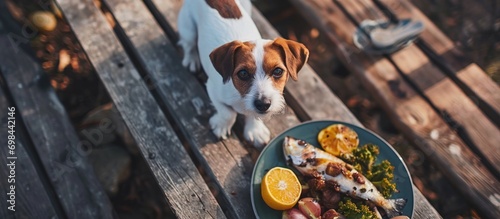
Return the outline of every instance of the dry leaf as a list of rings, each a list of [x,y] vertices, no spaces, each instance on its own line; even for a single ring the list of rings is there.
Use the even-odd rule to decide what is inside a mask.
[[[319,35],[319,31],[317,29],[313,28],[310,30],[310,36],[313,38],[317,38]]]
[[[43,34],[40,34],[39,37],[40,42],[46,42],[47,40],[47,36]]]
[[[58,82],[54,79],[52,79],[51,81],[51,85],[56,91],[58,88]]]
[[[60,89],[63,90],[64,90],[68,87],[70,80],[67,76],[65,76],[61,79],[63,80],[60,82]]]
[[[52,53],[56,50],[55,49],[54,45],[50,44],[47,44],[46,49],[47,52]]]
[[[63,17],[63,15],[60,9],[57,4],[56,4],[54,0],[52,0],[51,3],[51,9],[56,17],[60,18],[61,20]]]
[[[64,49],[62,49],[59,53],[59,60],[58,71],[61,72],[63,71],[66,66],[70,64],[71,60],[71,58],[68,51]]]
[[[100,9],[101,9],[102,4],[101,0],[95,0],[93,1],[96,7]]]
[[[42,58],[44,56],[44,52],[42,50],[38,50],[37,52],[36,50],[36,57],[38,58]]]
[[[72,69],[76,72],[80,72],[79,63],[78,57],[74,56],[76,57],[72,57],[71,59],[71,63]]]
[[[53,63],[51,61],[47,61],[42,63],[42,68],[46,71],[47,71],[53,67]]]
[[[112,28],[116,27],[115,26],[115,22],[113,16],[110,12],[105,12],[105,16],[107,19]]]
[[[14,18],[18,21],[23,21],[24,19],[24,14],[22,10],[22,9],[17,6],[11,1],[6,1],[6,6],[8,10]]]

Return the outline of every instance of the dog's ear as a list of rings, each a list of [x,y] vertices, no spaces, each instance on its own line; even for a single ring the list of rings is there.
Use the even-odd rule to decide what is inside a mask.
[[[221,75],[223,79],[223,83],[227,83],[231,77],[235,67],[235,55],[240,48],[244,44],[240,41],[232,41],[221,46],[213,50],[210,54],[210,58],[213,65],[217,71]]]
[[[309,50],[302,44],[291,40],[287,40],[279,37],[274,40],[273,44],[277,45],[282,50],[281,53],[284,58],[286,67],[290,75],[293,80],[297,81],[298,77],[298,73],[307,61],[309,56]]]

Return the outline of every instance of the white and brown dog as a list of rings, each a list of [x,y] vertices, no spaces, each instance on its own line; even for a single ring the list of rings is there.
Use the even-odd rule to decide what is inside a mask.
[[[270,132],[260,118],[284,111],[285,105],[283,93],[286,81],[290,78],[297,81],[297,73],[307,61],[309,52],[305,46],[296,42],[279,38],[272,40],[263,39],[250,16],[251,10],[251,0],[185,0],[178,19],[178,26],[180,38],[179,45],[183,47],[184,55],[182,64],[192,71],[197,71],[200,67],[200,62],[208,76],[208,80],[206,85],[209,96],[217,112],[210,119],[210,125],[215,135],[220,138],[225,138],[229,135],[238,113],[245,115],[244,137],[258,147],[265,145],[270,139]]]

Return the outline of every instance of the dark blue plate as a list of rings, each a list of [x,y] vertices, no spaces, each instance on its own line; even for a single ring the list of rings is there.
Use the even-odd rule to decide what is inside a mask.
[[[335,121],[310,121],[291,128],[285,131],[276,137],[264,148],[255,164],[251,180],[251,197],[253,210],[257,218],[268,219],[281,218],[282,211],[273,210],[265,204],[261,196],[261,182],[262,178],[268,170],[274,167],[287,167],[283,153],[282,144],[285,136],[290,136],[304,140],[313,145],[319,147],[317,140],[317,135],[319,131],[328,126],[334,124],[342,124],[347,126],[354,130],[358,135],[360,140],[360,145],[372,143],[380,147],[380,153],[376,161],[389,160],[395,168],[394,177],[399,192],[394,194],[391,198],[403,198],[407,199],[407,203],[401,213],[412,218],[414,206],[414,200],[412,182],[409,172],[403,160],[393,148],[384,140],[374,133],[366,129],[347,123]]]

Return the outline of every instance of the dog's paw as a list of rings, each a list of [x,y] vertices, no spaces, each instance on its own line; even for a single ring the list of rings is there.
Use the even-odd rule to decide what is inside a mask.
[[[231,127],[234,122],[229,121],[218,114],[215,114],[215,115],[211,117],[209,121],[212,131],[217,138],[222,139],[226,139],[230,136],[231,132]]]
[[[196,72],[200,70],[200,61],[199,56],[196,51],[185,55],[184,56],[182,61],[182,65],[187,68],[192,72]]]
[[[244,132],[244,136],[247,141],[251,142],[254,146],[258,148],[262,148],[264,146],[269,142],[271,138],[271,134],[269,130],[262,121],[258,120],[253,121],[255,122],[247,122],[245,125]]]
[[[191,44],[184,41],[179,41],[177,45],[181,46],[184,52],[184,56],[182,60],[182,65],[187,68],[192,72],[196,72],[200,70],[201,64],[199,54],[195,47]]]

